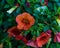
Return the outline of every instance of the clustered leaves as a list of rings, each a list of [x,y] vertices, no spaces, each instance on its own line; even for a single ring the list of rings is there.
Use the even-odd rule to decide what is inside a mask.
[[[15,37],[11,37],[13,38],[9,37],[8,29],[9,29],[14,26],[17,26],[16,18],[17,16],[18,15],[23,13],[26,12],[33,16],[35,20],[34,26],[33,24],[28,30],[22,30],[22,31],[25,37],[26,36],[30,37],[31,40],[34,36],[38,37],[42,32],[46,32],[47,30],[51,30],[52,31],[51,36],[52,36],[46,45],[45,45],[41,48],[59,48],[60,44],[59,42],[54,42],[54,35],[58,34],[60,31],[60,27],[59,23],[60,25],[60,20],[57,21],[58,18],[59,20],[60,14],[60,4],[59,0],[48,0],[48,4],[46,5],[44,5],[44,1],[42,0],[43,1],[37,0],[0,0],[0,43],[3,43],[3,47],[6,48],[33,48],[30,46],[26,46],[28,45],[24,44],[24,42],[20,40],[16,40]],[[8,10],[15,7],[15,6],[19,6],[17,7],[16,8],[10,15],[7,11],[8,11]]]

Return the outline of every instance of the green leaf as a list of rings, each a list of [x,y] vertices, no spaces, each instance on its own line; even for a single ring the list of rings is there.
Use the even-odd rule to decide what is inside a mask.
[[[9,5],[7,4],[3,7],[5,8],[9,8]]]
[[[29,29],[28,31],[24,31],[24,35],[26,36],[29,32]]]
[[[22,0],[20,1],[24,4],[26,1],[27,0]]]
[[[47,26],[44,26],[44,30],[43,28],[44,32],[48,30],[49,30],[49,26],[45,25]]]
[[[32,9],[28,7],[24,4],[23,6],[25,9],[25,11],[31,14],[32,14]]]
[[[38,24],[39,28],[38,26],[38,31],[40,32],[44,29],[44,25],[40,23]]]
[[[0,4],[0,5],[2,8],[5,3],[5,0],[2,0]]]
[[[20,5],[21,5],[21,1],[19,0],[17,0]]]
[[[54,43],[51,43],[50,48],[56,48]]]
[[[60,32],[60,26],[58,26],[57,30]]]
[[[24,46],[18,46],[18,48],[22,48]]]
[[[60,44],[58,43],[55,44],[56,48],[60,48]]]
[[[58,14],[60,14],[60,6],[57,11]]]
[[[3,23],[2,19],[1,21],[0,19],[0,25],[4,24]]]
[[[20,6],[24,4],[25,5],[26,0],[20,0],[22,1],[18,0],[17,0],[20,5]]]
[[[49,46],[51,42],[52,39],[50,38],[47,44],[47,48],[49,48]]]
[[[37,3],[41,1],[39,0],[28,0],[28,2],[35,3]]]
[[[17,8],[16,11],[17,14],[20,14],[21,10],[20,8]]]
[[[58,0],[54,0],[52,1],[59,2],[59,0]]]
[[[4,24],[3,23],[3,17],[4,15],[2,11],[0,14],[0,25]]]
[[[7,3],[12,6],[13,5],[15,0],[6,0]]]
[[[51,30],[55,33],[56,33],[58,32],[54,29],[56,28],[51,27]]]
[[[55,13],[57,11],[57,7],[55,3],[54,5],[54,7]]]
[[[41,35],[40,34],[40,31],[37,31],[37,36]]]

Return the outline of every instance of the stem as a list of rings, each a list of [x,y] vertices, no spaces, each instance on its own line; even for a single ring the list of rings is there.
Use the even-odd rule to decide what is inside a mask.
[[[20,4],[21,7],[23,5],[21,1],[19,0],[16,1]]]
[[[46,21],[44,19],[44,23],[48,25],[51,25]]]
[[[49,48],[49,46],[51,42],[52,39],[50,38],[46,47],[47,48]]]

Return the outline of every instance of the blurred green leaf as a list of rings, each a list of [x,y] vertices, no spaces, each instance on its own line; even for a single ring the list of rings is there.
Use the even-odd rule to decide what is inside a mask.
[[[2,22],[4,21],[0,20],[0,26],[4,23]]]
[[[27,7],[28,6],[23,5],[25,9],[25,11],[31,14],[32,14],[32,9]]]
[[[49,48],[49,46],[52,40],[52,38],[50,38],[47,44],[47,48]]]
[[[40,31],[37,31],[36,35],[37,33],[37,37],[40,35]]]
[[[14,6],[14,1],[16,0],[6,0],[7,3],[12,6],[13,4]]]
[[[35,3],[39,3],[41,1],[39,0],[28,0],[28,2]]]
[[[44,26],[44,30],[43,28],[44,32],[48,30],[49,30],[49,26],[48,25]]]
[[[5,4],[5,0],[2,0],[0,4],[0,7],[3,7]]]
[[[51,43],[50,48],[56,48],[55,44],[53,43]]]
[[[3,7],[5,8],[9,8],[9,5],[7,4]]]
[[[22,2],[23,4],[27,1],[25,0],[21,0],[21,4]]]
[[[60,7],[58,7],[57,13],[60,14]]]
[[[44,28],[44,24],[39,23],[38,26],[38,31],[41,32]]]
[[[60,44],[58,43],[55,44],[56,48],[60,48]]]

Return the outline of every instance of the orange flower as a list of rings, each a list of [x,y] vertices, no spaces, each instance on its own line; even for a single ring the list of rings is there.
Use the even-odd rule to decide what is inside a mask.
[[[16,21],[18,25],[18,27],[17,25],[18,29],[22,29],[27,30],[33,25],[35,21],[33,17],[28,13],[24,12],[26,13],[20,14],[16,17]]]
[[[18,30],[16,26],[13,27],[9,29],[8,30],[9,35],[16,37],[17,35],[21,35],[19,34],[21,33],[19,29]]]
[[[38,47],[41,47],[47,43],[51,36],[50,34],[42,32],[38,38],[37,36],[37,43]]]
[[[12,37],[12,36],[15,37],[16,40],[21,40],[25,43],[27,43],[27,39],[23,36],[21,31],[19,29],[18,30],[16,26],[13,27],[9,29],[8,30],[9,35]]]
[[[18,30],[16,26],[13,27],[9,29],[8,28],[9,37],[13,37],[12,36],[16,38],[17,40],[21,40],[22,38],[21,34],[20,36],[21,32],[19,29]]]

